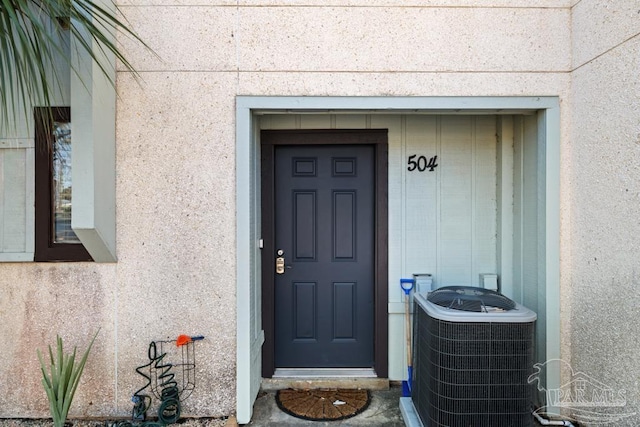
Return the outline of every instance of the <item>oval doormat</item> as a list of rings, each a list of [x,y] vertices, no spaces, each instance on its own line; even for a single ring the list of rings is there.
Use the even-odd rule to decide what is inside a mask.
[[[340,420],[352,417],[364,411],[368,406],[370,402],[370,394],[368,390],[327,389],[311,390],[303,390],[286,389],[277,391],[276,398],[277,404],[281,410],[295,417],[307,420],[316,421],[331,421]]]

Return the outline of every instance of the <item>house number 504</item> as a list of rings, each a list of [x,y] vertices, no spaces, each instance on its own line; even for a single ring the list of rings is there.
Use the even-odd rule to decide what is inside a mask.
[[[417,170],[420,172],[426,171],[428,169],[431,173],[438,166],[437,162],[437,156],[434,156],[428,159],[424,156],[419,156],[415,154],[409,156],[407,164],[408,164],[407,170],[411,172]]]

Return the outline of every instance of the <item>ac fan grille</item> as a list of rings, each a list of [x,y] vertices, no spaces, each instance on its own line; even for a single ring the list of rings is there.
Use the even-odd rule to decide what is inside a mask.
[[[429,427],[527,427],[532,425],[531,408],[534,390],[527,380],[533,369],[535,322],[517,323],[482,323],[452,322],[433,318],[416,306],[414,325],[414,375],[412,399],[419,415]]]

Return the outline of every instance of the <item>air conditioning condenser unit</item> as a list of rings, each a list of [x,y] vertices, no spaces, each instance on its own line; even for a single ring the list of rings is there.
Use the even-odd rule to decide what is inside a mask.
[[[533,425],[532,407],[535,389],[533,385],[528,383],[528,377],[533,372],[536,313],[489,289],[461,286],[451,286],[437,289],[426,296],[415,294],[414,301],[413,343],[414,352],[411,403],[424,427],[528,427]]]

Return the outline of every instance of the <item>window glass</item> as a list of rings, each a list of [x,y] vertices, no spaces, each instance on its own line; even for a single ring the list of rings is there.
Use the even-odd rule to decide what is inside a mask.
[[[52,178],[53,212],[54,223],[52,228],[53,234],[52,238],[54,243],[80,243],[79,239],[71,228],[72,202],[71,161],[72,152],[71,137],[71,127],[69,122],[54,121],[53,126],[53,174]]]

